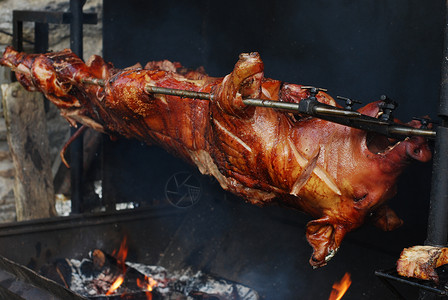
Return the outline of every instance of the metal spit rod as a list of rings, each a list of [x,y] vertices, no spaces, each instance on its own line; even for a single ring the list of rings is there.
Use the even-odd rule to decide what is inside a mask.
[[[158,87],[147,85],[144,90],[149,93],[162,94],[182,97],[187,98],[193,98],[205,100],[213,100],[213,94],[209,93],[191,91],[185,90],[166,88],[162,87]],[[291,103],[276,101],[257,99],[243,99],[243,103],[246,105],[253,106],[264,107],[283,110],[294,111],[300,111],[300,105],[296,103]],[[359,112],[339,109],[340,108],[319,106],[314,108],[314,112],[318,114],[335,116],[350,117],[358,117],[362,115]]]
[[[72,142],[70,146],[70,160],[71,186],[72,208],[72,214],[80,213],[83,212],[83,197],[82,193],[83,179],[83,149],[84,147],[82,138],[78,138]],[[70,45],[73,52],[82,59],[83,53],[83,6],[85,1],[81,0],[70,0],[70,10],[72,17],[70,27]],[[71,135],[74,135],[78,129],[71,127]]]
[[[292,103],[277,101],[258,99],[243,99],[244,105],[263,107],[288,111],[294,113],[303,114],[319,118],[340,124],[368,131],[376,132],[394,138],[400,138],[410,136],[422,136],[433,139],[437,136],[434,130],[414,128],[389,121],[382,120],[359,113],[360,112],[340,108],[318,102],[314,94],[311,96],[297,103]],[[148,84],[145,87],[145,92],[153,94],[161,94],[181,97],[184,98],[190,98],[206,100],[213,100],[214,95],[209,93],[161,87],[152,86]],[[104,80],[96,78],[83,78],[82,83],[104,86],[105,84]]]

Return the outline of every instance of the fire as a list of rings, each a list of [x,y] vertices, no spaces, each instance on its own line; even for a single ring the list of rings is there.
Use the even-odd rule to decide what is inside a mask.
[[[116,253],[115,249],[112,253],[112,257],[113,256],[117,259],[117,263],[121,268],[125,273],[126,267],[125,263],[128,252],[127,240],[127,236],[124,236],[124,237],[120,245],[120,247],[117,253]]]
[[[117,265],[121,268],[122,272],[113,283],[110,287],[106,294],[107,295],[112,295],[121,285],[124,281],[124,275],[126,271],[126,268],[125,261],[128,253],[127,238],[125,235],[120,245],[118,252],[114,250],[111,255],[115,257],[117,261]]]
[[[117,278],[111,286],[106,294],[107,295],[112,295],[121,285],[124,281],[125,274],[127,269],[125,263],[128,252],[127,237],[125,236],[122,241],[118,252],[113,250],[112,254],[116,259],[117,265],[121,268],[122,272]],[[146,293],[147,300],[152,300],[152,295],[151,290],[158,285],[158,282],[152,278],[145,275],[144,279],[137,278],[136,282],[138,287],[145,291]]]
[[[346,292],[350,286],[352,281],[351,282],[350,273],[346,273],[343,277],[340,282],[335,282],[332,287],[332,291],[330,295],[329,300],[340,300]]]
[[[152,291],[154,287],[158,285],[158,282],[152,278],[147,276],[145,276],[145,281],[143,281],[138,278],[137,281],[137,285],[141,288],[146,291],[147,300],[152,300],[152,295],[151,291]]]
[[[122,274],[121,273],[111,286],[107,292],[106,295],[112,295],[115,291],[116,290],[120,287],[124,280],[124,275]]]

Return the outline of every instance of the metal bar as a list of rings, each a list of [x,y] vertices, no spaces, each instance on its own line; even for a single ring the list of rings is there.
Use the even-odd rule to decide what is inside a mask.
[[[87,84],[98,85],[104,87],[105,85],[105,83],[103,79],[96,78],[90,77],[92,78],[83,78],[81,79],[81,83]]]
[[[386,122],[373,117],[367,116],[355,111],[346,110],[319,103],[316,101],[305,99],[298,103],[288,103],[276,101],[253,99],[243,99],[243,103],[247,105],[259,106],[285,110],[298,113],[305,114],[340,124],[364,130],[376,132],[388,136],[399,138],[402,136],[424,136],[428,138],[435,138],[436,134],[434,131],[425,129],[418,129],[394,123]]]
[[[443,246],[447,244],[448,232],[448,182],[445,180],[448,173],[448,0],[446,2],[444,51],[442,65],[442,70],[441,87],[439,103],[439,115],[442,119],[442,124],[438,127],[435,152],[434,155],[431,192],[429,217],[428,222],[428,228],[426,244],[438,246]]]
[[[82,13],[82,16],[83,24],[97,24],[98,22],[98,17],[96,13]],[[63,13],[63,24],[71,24],[72,13]],[[84,2],[83,0],[83,6],[84,4],[85,0]]]
[[[402,300],[406,300],[401,294],[395,287],[394,285],[393,285],[385,278],[377,275],[376,271],[375,273],[384,285],[395,295],[396,299]]]
[[[82,213],[84,208],[83,205],[82,189],[83,185],[83,134],[80,137],[73,141],[70,147],[71,192],[72,210],[72,214]],[[75,54],[82,59],[83,53],[83,17],[82,13],[83,1],[79,0],[70,0],[71,23],[70,26],[70,47]],[[71,135],[75,134],[77,128],[71,128]]]
[[[439,103],[439,115],[442,120],[441,124],[437,130],[437,136],[434,153],[430,202],[428,218],[427,237],[425,243],[426,245],[439,246],[446,246],[448,235],[448,182],[445,180],[448,173],[448,0],[445,0],[445,19],[443,56],[441,70],[441,83]],[[429,294],[421,289],[419,299],[423,300],[438,299],[436,296]]]
[[[47,52],[49,45],[49,27],[47,23],[40,23],[36,22],[35,24],[34,35],[35,39],[34,48],[34,52],[37,53],[42,53]]]
[[[23,24],[22,22],[15,19],[13,13],[13,46],[16,50],[20,52],[23,51]],[[14,72],[10,72],[10,78],[12,82],[16,82],[16,77]]]
[[[414,128],[410,127],[402,126],[395,126],[393,125],[389,127],[389,132],[392,134],[408,136],[423,136],[428,138],[435,139],[437,135],[436,131],[431,130]]]
[[[361,116],[361,113],[354,111],[341,109],[335,108],[330,108],[322,106],[323,107],[315,107],[314,112],[319,115],[339,116],[348,118],[359,117]]]
[[[13,47],[18,51],[23,51],[23,23],[24,22],[13,19]]]
[[[292,103],[260,99],[243,99],[244,105],[263,107],[283,110],[295,113],[304,114],[319,118],[340,124],[368,131],[373,131],[391,137],[399,139],[405,136],[422,136],[433,139],[436,137],[436,132],[428,129],[420,129],[382,120],[362,114],[356,111],[349,110],[323,104],[312,98],[308,98],[296,103]],[[193,91],[153,86],[149,85],[144,86],[147,93],[152,93],[176,96],[180,97],[207,100],[213,100],[213,94]],[[83,78],[82,83],[104,86],[106,81],[96,78]]]
[[[392,137],[399,138],[403,136],[424,136],[428,138],[435,138],[437,132],[427,129],[419,129],[394,123],[385,122],[373,117],[367,116],[355,111],[343,109],[319,103],[317,100],[304,99],[299,103],[291,103],[276,101],[257,99],[243,99],[243,103],[246,105],[264,107],[289,111],[295,113],[305,114],[347,126],[369,131],[372,131]],[[194,98],[208,100],[213,99],[213,95],[208,93],[190,91],[151,86],[147,85],[144,90],[149,93],[154,93],[170,95],[189,98]],[[98,84],[98,81],[92,80],[89,82],[93,84]],[[104,81],[100,82],[104,85]]]
[[[184,215],[184,211],[176,209],[171,206],[156,207],[158,208],[147,207],[129,210],[110,211],[94,213],[85,213],[81,215],[74,215],[63,217],[56,217],[32,220],[10,223],[6,223],[0,224],[0,238],[11,236],[19,236],[24,234],[50,232],[61,230],[77,228],[78,229],[93,226],[108,224],[113,224],[127,222],[134,222],[140,220],[154,219],[164,217],[175,217]]]
[[[16,20],[21,21],[57,24],[71,24],[72,14],[69,12],[62,12],[40,11],[18,10],[13,10],[13,16]],[[83,24],[97,24],[98,18],[96,13],[83,13]]]
[[[70,33],[70,45],[71,49],[79,58],[83,59],[83,17],[82,8],[85,1],[79,0],[70,0],[70,10],[71,14]]]
[[[46,53],[49,47],[49,25],[46,23],[40,23],[36,22],[34,28],[34,53]],[[49,101],[45,96],[44,98],[44,106],[45,112],[49,112]]]
[[[442,61],[441,76],[441,85],[439,103],[439,115],[441,116],[448,117],[448,59],[448,1],[446,0],[445,3],[445,22],[444,35],[445,33],[444,40]]]
[[[439,126],[437,132],[437,136],[434,154],[430,203],[426,244],[434,246],[444,246],[447,244],[448,230],[448,182],[445,177],[448,173],[448,128],[444,126]]]
[[[150,85],[146,85],[144,90],[148,93],[152,93],[169,95],[182,97],[189,98],[193,98],[207,100],[211,100],[213,99],[213,95],[209,93],[200,92],[184,90],[167,88],[151,86]]]
[[[429,286],[423,284],[412,280],[413,279],[408,279],[397,276],[396,276],[385,271],[375,271],[375,275],[381,278],[381,277],[399,282],[416,287],[422,289],[423,289],[432,293],[437,294],[442,296],[447,295],[447,291],[436,288]]]
[[[337,116],[347,117],[348,118],[362,116],[359,112],[340,109],[336,107],[326,106],[315,106],[309,111],[305,111],[299,103],[289,103],[285,102],[268,100],[256,99],[243,99],[243,103],[247,105],[253,106],[266,107],[284,110],[288,110],[293,112],[300,113],[316,115]]]

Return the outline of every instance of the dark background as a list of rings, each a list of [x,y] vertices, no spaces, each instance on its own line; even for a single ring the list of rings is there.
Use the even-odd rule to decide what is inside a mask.
[[[308,84],[328,88],[331,95],[349,96],[365,102],[377,100],[381,94],[387,94],[401,104],[397,117],[408,118],[417,115],[434,113],[438,94],[443,28],[443,1],[424,2],[400,0],[396,1],[351,1],[347,0],[329,1],[227,1],[219,3],[212,1],[140,1],[132,0],[125,3],[118,1],[104,1],[104,56],[120,67],[130,66],[138,62],[166,59],[180,62],[189,67],[204,66],[210,76],[223,76],[231,72],[240,52],[259,51],[265,64],[265,76],[294,83]]]
[[[399,106],[396,116],[406,122],[415,116],[428,115],[437,118],[442,51],[444,2],[440,1],[423,2],[412,0],[378,1],[261,1],[128,1],[104,0],[104,58],[119,67],[126,67],[139,62],[167,59],[194,68],[203,66],[210,76],[223,76],[231,72],[240,52],[259,51],[265,64],[265,76],[289,82],[327,88],[332,96],[340,95],[360,100],[366,103],[377,100],[383,93],[397,101]],[[431,175],[431,164],[414,163],[400,178],[398,195],[389,203],[406,222],[403,227],[393,233],[385,233],[367,225],[346,237],[339,252],[327,267],[313,271],[307,262],[312,251],[305,239],[304,227],[309,217],[297,212],[277,207],[259,208],[246,204],[242,200],[225,193],[211,184],[207,188],[214,191],[189,210],[159,262],[166,267],[175,268],[190,266],[252,286],[267,299],[327,299],[333,283],[349,271],[354,283],[344,299],[387,299],[393,296],[372,273],[376,270],[393,267],[403,247],[424,243],[425,239]],[[145,201],[158,195],[162,179],[177,171],[190,168],[156,148],[149,148],[137,142],[121,141],[112,143],[105,139],[105,160],[111,178],[104,182],[105,198],[119,197],[122,201]],[[405,287],[411,299],[419,294]]]

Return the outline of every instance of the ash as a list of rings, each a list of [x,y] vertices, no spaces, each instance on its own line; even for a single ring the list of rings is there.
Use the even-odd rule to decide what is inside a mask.
[[[243,285],[209,275],[205,274],[200,271],[195,272],[189,269],[179,271],[171,272],[160,266],[145,265],[138,263],[126,262],[126,265],[151,278],[158,284],[152,289],[160,295],[159,299],[171,299],[172,293],[184,295],[186,300],[203,299],[202,295],[214,296],[220,299],[245,300],[260,300],[258,294],[250,288]],[[68,261],[72,271],[70,289],[79,294],[86,297],[92,297],[103,296],[109,288],[114,279],[112,274],[106,273],[96,274],[84,271],[86,264],[91,264],[93,260],[84,258],[82,261],[72,259]],[[114,295],[122,293],[134,293],[143,290],[131,290],[125,287],[120,287]]]

